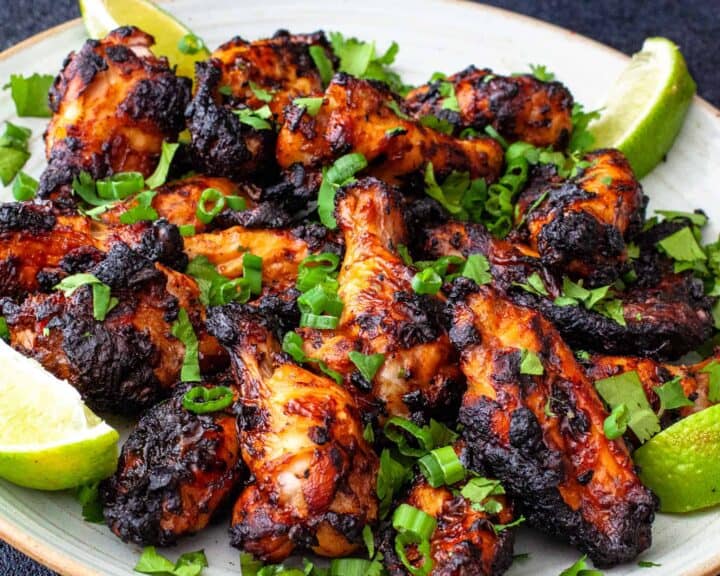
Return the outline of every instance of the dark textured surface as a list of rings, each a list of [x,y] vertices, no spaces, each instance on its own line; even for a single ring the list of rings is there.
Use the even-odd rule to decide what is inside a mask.
[[[549,21],[589,36],[629,53],[639,49],[645,37],[655,35],[667,36],[680,44],[699,87],[699,94],[715,105],[720,107],[720,52],[717,39],[720,35],[720,23],[717,0],[686,0],[679,2],[672,0],[601,0],[580,3],[573,0],[495,0],[488,3]],[[75,0],[0,0],[0,49],[4,49],[37,32],[79,15]],[[4,576],[47,576],[52,573],[38,567],[0,541],[0,573]]]

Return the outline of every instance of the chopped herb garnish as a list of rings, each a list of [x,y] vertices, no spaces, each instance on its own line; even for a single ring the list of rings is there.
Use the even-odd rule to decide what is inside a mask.
[[[302,98],[295,98],[292,102],[294,105],[303,108],[309,115],[313,117],[317,115],[324,101],[323,97],[306,97]]]
[[[538,80],[544,82],[551,82],[555,80],[555,74],[547,70],[547,67],[544,65],[538,65],[530,64],[529,67],[532,75]]]
[[[687,212],[663,210],[657,210],[655,212],[663,216],[665,220],[671,220],[684,219],[689,220],[694,227],[703,228],[708,222],[707,216],[701,212]]]
[[[309,53],[317,68],[324,86],[327,86],[331,80],[334,72],[334,68],[330,59],[327,55],[324,47],[318,45],[314,45],[309,47]]]
[[[603,576],[602,572],[588,568],[586,560],[588,559],[584,554],[578,561],[568,568],[562,571],[559,576]]]
[[[504,495],[505,491],[500,481],[483,477],[476,477],[469,480],[459,492],[464,498],[472,503],[472,509],[476,511],[487,511],[486,507],[492,496],[497,496]],[[497,502],[497,500],[492,501]]]
[[[327,227],[331,229],[337,228],[337,223],[334,216],[335,204],[335,194],[338,188],[355,181],[354,177],[356,173],[361,171],[367,167],[367,161],[363,155],[358,153],[350,153],[337,159],[331,167],[323,170],[323,177],[318,196],[318,212],[321,222]]]
[[[522,349],[520,357],[520,374],[527,375],[540,375],[544,374],[544,369],[541,361],[538,355],[533,351],[526,349]]]
[[[612,286],[608,285],[592,289],[587,289],[583,287],[582,283],[576,283],[564,276],[562,294],[553,301],[556,306],[576,306],[581,305],[589,310],[593,310],[613,320],[617,323],[624,326],[626,325],[622,301],[614,298],[609,292]]]
[[[356,351],[352,351],[347,355],[351,361],[357,368],[367,382],[371,382],[380,368],[383,364],[385,360],[384,354],[377,353],[368,355]]]
[[[7,342],[10,340],[10,333],[8,325],[6,319],[2,316],[0,316],[0,338]]]
[[[414,292],[418,294],[432,295],[437,294],[441,287],[443,282],[442,277],[438,274],[434,268],[430,267],[419,272],[412,278],[411,285]]]
[[[386,130],[384,135],[390,138],[394,136],[403,134],[407,133],[407,129],[403,127],[399,126]]]
[[[207,558],[202,550],[182,554],[178,559],[176,563],[173,563],[165,557],[159,554],[154,546],[149,546],[144,548],[142,553],[134,569],[137,572],[144,574],[151,574],[161,576],[200,576],[204,568],[208,566]]]
[[[104,523],[103,507],[99,493],[99,487],[100,481],[88,484],[85,484],[78,487],[75,494],[76,498],[82,507],[82,514],[84,521],[92,523]]]
[[[128,225],[143,221],[154,221],[158,219],[159,215],[156,210],[151,206],[157,192],[153,190],[147,190],[138,194],[134,199],[135,205],[120,215],[120,223]]]
[[[441,133],[448,135],[452,134],[454,130],[454,126],[448,121],[429,114],[422,117],[419,121],[421,125]]]
[[[408,466],[394,458],[389,449],[384,449],[381,453],[376,488],[377,495],[380,500],[379,514],[381,519],[386,517],[389,511],[395,495],[406,481],[412,476],[412,467]]]
[[[708,373],[708,399],[712,402],[720,402],[720,362],[713,360],[700,370],[701,373]]]
[[[342,384],[343,378],[341,374],[336,371],[329,368],[324,361],[308,357],[303,350],[303,338],[296,332],[292,331],[285,334],[282,344],[282,349],[296,361],[301,364],[306,363],[315,363],[322,372],[334,380],[338,385]]]
[[[585,112],[582,104],[574,103],[571,116],[573,129],[568,147],[571,153],[570,162],[576,166],[578,165],[580,155],[592,148],[595,138],[588,129],[590,122],[600,117],[600,110]],[[576,170],[573,166],[572,171]]]
[[[441,104],[441,109],[456,112],[460,112],[458,101],[455,92],[455,87],[451,82],[441,81],[438,87],[438,91],[443,98]]]
[[[490,137],[498,142],[504,149],[508,148],[509,144],[505,138],[491,125],[487,125],[484,129],[485,134],[486,134]]]
[[[250,81],[249,84],[251,91],[256,98],[264,102],[268,103],[273,100],[273,94],[269,91],[262,88],[252,81]]]
[[[595,386],[601,396],[613,411],[619,404],[625,404],[629,412],[627,424],[642,443],[661,430],[658,417],[653,411],[648,401],[638,374],[634,370],[618,375],[596,381]]]
[[[658,567],[662,566],[662,564],[651,562],[653,561],[638,561],[638,566],[644,568]]]
[[[613,408],[610,414],[604,421],[603,428],[605,436],[609,439],[612,440],[622,436],[626,431],[629,422],[630,412],[627,406],[623,402]]]
[[[26,163],[30,156],[28,149],[28,143],[31,133],[30,129],[5,122],[5,132],[0,137],[0,180],[3,185],[7,186]]]
[[[678,262],[686,262],[703,261],[707,260],[707,256],[700,246],[692,231],[689,227],[684,227],[676,232],[660,240],[657,245],[663,252]]]
[[[163,185],[166,182],[168,173],[173,159],[179,146],[179,143],[169,143],[163,140],[160,160],[155,170],[151,176],[145,180],[145,183],[148,188],[153,189]]]
[[[469,173],[453,171],[440,185],[436,179],[433,164],[428,162],[425,171],[424,181],[426,194],[437,201],[451,214],[457,219],[478,221],[487,197],[487,187],[484,179],[470,179]]]
[[[119,302],[117,298],[111,297],[111,287],[101,282],[94,274],[80,273],[65,278],[58,284],[54,288],[54,290],[62,291],[66,297],[70,297],[76,290],[83,286],[87,285],[91,286],[93,301],[93,317],[98,321],[104,321],[107,315]]]
[[[181,341],[185,348],[180,378],[184,382],[199,382],[202,380],[199,362],[199,346],[197,337],[187,312],[184,308],[181,308],[178,314],[178,318],[172,325],[171,332],[174,337]]]
[[[35,196],[39,182],[24,172],[20,171],[14,181],[12,188],[13,197],[19,202],[32,200]]]
[[[411,117],[403,110],[401,106],[397,101],[393,100],[386,101],[386,106],[396,114],[400,118],[404,120],[411,120]]]
[[[677,376],[660,386],[653,388],[661,403],[661,412],[687,406],[694,406],[693,402],[686,397],[681,383],[681,377]]]
[[[527,279],[526,283],[514,283],[513,285],[517,286],[530,293],[540,296],[549,296],[549,295],[542,279],[538,272],[533,272]]]
[[[54,80],[54,75],[41,75],[36,73],[27,77],[20,75],[12,74],[8,83],[3,88],[10,89],[12,99],[15,105],[17,115],[21,117],[51,117],[52,113],[48,104],[48,92]]]
[[[461,269],[460,276],[466,277],[471,279],[479,285],[490,283],[492,280],[492,276],[490,272],[490,263],[484,255],[478,253],[476,254],[470,254]]]
[[[250,108],[244,108],[237,110],[233,110],[241,123],[248,125],[257,130],[272,130],[272,124],[268,121],[272,116],[272,112],[267,104],[259,108],[254,110]]]
[[[243,256],[243,271],[244,275],[242,278],[230,279],[220,274],[212,263],[204,256],[198,256],[189,262],[186,273],[196,279],[200,292],[200,301],[206,306],[217,306],[227,304],[234,301],[244,303],[248,301],[252,295],[261,292],[261,286],[258,286],[257,276],[261,269],[253,267],[256,257],[246,252]]]

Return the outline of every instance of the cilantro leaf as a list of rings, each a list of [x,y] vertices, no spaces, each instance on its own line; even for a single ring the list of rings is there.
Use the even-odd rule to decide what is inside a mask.
[[[625,404],[629,412],[627,424],[642,443],[661,430],[658,417],[653,411],[648,401],[640,379],[636,371],[630,371],[618,375],[596,381],[595,386],[603,400],[613,409],[621,404]]]
[[[708,374],[708,399],[712,402],[720,402],[720,362],[713,360],[701,369],[699,372]]]
[[[532,75],[538,80],[544,82],[551,82],[555,80],[555,74],[547,70],[547,67],[544,65],[537,65],[531,64],[529,65]]]
[[[549,296],[549,295],[542,279],[538,272],[533,272],[527,279],[526,283],[515,282],[513,285],[517,286],[530,293],[540,296]]]
[[[601,572],[597,570],[587,568],[587,556],[583,555],[580,559],[571,566],[561,572],[559,576],[603,576]]]
[[[674,409],[686,406],[694,406],[693,402],[686,397],[681,383],[681,377],[678,376],[660,386],[654,388],[654,390],[660,400],[661,406],[661,411]]]
[[[9,88],[18,116],[23,117],[51,117],[52,113],[48,104],[48,92],[54,80],[54,76],[50,75],[41,75],[36,73],[27,77],[21,75],[11,74],[9,83],[3,87]]]
[[[568,150],[577,156],[591,149],[594,143],[595,139],[588,127],[592,120],[598,119],[601,115],[599,110],[585,112],[582,104],[576,103],[573,106],[571,117],[573,128],[568,146]]]
[[[86,522],[95,523],[104,523],[103,507],[99,494],[99,487],[100,481],[83,485],[77,488],[76,493],[76,498],[81,505],[83,518]]]
[[[522,375],[542,375],[544,372],[544,368],[538,355],[533,351],[526,349],[521,350],[519,370]]]

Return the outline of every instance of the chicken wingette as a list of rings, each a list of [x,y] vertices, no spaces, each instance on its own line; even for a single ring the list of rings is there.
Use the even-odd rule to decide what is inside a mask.
[[[599,566],[610,566],[631,560],[650,546],[656,500],[637,477],[627,448],[622,440],[608,441],[602,429],[607,414],[599,397],[569,348],[554,328],[538,312],[512,304],[489,286],[477,287],[468,280],[459,278],[454,287],[456,291],[451,336],[461,351],[461,368],[469,381],[459,417],[472,466],[499,479],[521,513],[538,529],[569,542],[585,553]]]
[[[0,297],[10,297],[19,299],[39,290],[48,292],[66,275],[73,272],[78,266],[98,262],[115,242],[122,241],[147,258],[178,270],[183,270],[187,264],[187,258],[183,251],[182,239],[177,228],[162,219],[152,222],[142,222],[129,226],[106,226],[73,212],[67,213],[58,210],[50,203],[27,203],[0,203]]]
[[[624,324],[593,309],[588,309],[581,305],[557,305],[554,300],[562,294],[562,280],[560,275],[545,268],[533,250],[525,246],[494,238],[482,225],[462,222],[449,222],[438,226],[427,226],[418,240],[422,245],[419,251],[427,258],[478,253],[487,257],[490,264],[494,286],[516,303],[537,309],[554,324],[568,343],[577,348],[608,354],[632,354],[662,358],[675,358],[693,350],[712,335],[712,300],[704,295],[702,283],[687,272],[680,274],[674,273],[671,262],[664,261],[661,266],[645,264],[638,281],[616,295],[621,304]],[[547,294],[527,290],[530,276],[539,277]]]
[[[600,150],[587,154],[583,159],[590,164],[574,178],[565,180],[552,176],[546,179],[546,167],[536,171],[540,176],[535,182],[531,181],[518,200],[516,216],[517,238],[537,250],[544,265],[551,269],[561,271],[574,279],[583,278],[588,286],[610,284],[620,275],[627,260],[626,241],[639,232],[644,218],[645,200],[641,187],[624,155],[616,150]]]
[[[364,412],[385,416],[413,417],[421,422],[433,415],[447,417],[449,408],[456,405],[462,390],[462,381],[455,364],[455,353],[441,322],[441,302],[433,296],[416,294],[411,285],[415,271],[403,263],[397,252],[398,245],[408,241],[400,207],[400,197],[396,190],[373,178],[365,178],[343,188],[336,195],[336,216],[339,229],[345,240],[345,255],[338,278],[338,294],[344,305],[337,329],[332,330],[301,328],[297,331],[304,339],[304,350],[309,357],[321,360],[344,377],[345,384],[356,396]],[[348,356],[352,350],[364,354],[381,354],[385,357],[382,365],[370,382],[363,377]]]
[[[240,456],[240,440],[236,414],[231,406],[226,409],[205,414],[196,414],[183,407],[183,396],[191,387],[184,384],[174,392],[173,397],[156,405],[143,415],[123,446],[116,473],[104,482],[101,489],[105,520],[112,531],[123,540],[141,545],[156,545],[165,546],[175,543],[180,537],[198,532],[206,526],[214,514],[228,499],[243,475],[244,469]]]
[[[172,325],[178,318],[181,308],[187,312],[199,342],[199,355],[202,368],[210,372],[221,369],[227,362],[224,352],[215,339],[204,330],[204,308],[200,305],[198,285],[189,277],[150,261],[119,241],[97,262],[79,262],[73,273],[90,274],[110,288],[112,297],[117,299],[116,306],[109,308],[103,320],[98,319],[92,285],[82,284],[70,294],[59,291],[52,294],[34,294],[18,305],[8,299],[0,301],[1,311],[9,327],[11,345],[22,353],[39,361],[48,371],[74,385],[92,408],[120,413],[135,413],[154,404],[160,399],[169,395],[178,382],[185,353],[185,345],[172,334]]]
[[[433,565],[428,576],[499,576],[508,569],[513,559],[514,534],[512,529],[496,530],[495,525],[509,525],[513,520],[512,504],[502,493],[491,497],[498,509],[489,513],[483,507],[484,502],[474,502],[467,499],[459,492],[463,484],[433,488],[424,477],[418,476],[413,482],[407,494],[401,501],[422,511],[436,519],[437,525],[430,539],[430,558]],[[388,525],[381,534],[380,546],[385,566],[391,576],[404,576],[410,573],[400,559],[396,551],[396,531]],[[418,570],[426,561],[416,547],[410,546],[406,551],[407,558]],[[463,448],[460,442],[456,447],[456,451],[461,452]]]
[[[463,129],[471,128],[481,133],[490,125],[508,142],[523,141],[539,147],[551,146],[557,149],[563,149],[568,145],[572,128],[573,98],[567,88],[559,82],[543,82],[530,75],[501,76],[493,74],[489,69],[480,69],[470,66],[465,70],[414,89],[406,96],[406,103],[413,116],[419,119],[430,114],[450,123],[458,135]],[[457,103],[458,111],[451,109],[446,102],[449,92],[446,88],[448,84],[452,87]]]
[[[50,105],[53,115],[45,134],[46,151],[48,166],[41,176],[38,192],[42,198],[65,191],[81,171],[89,172],[94,179],[125,171],[137,171],[148,177],[156,167],[163,140],[175,140],[184,126],[184,111],[189,99],[191,83],[189,79],[175,76],[166,59],[154,56],[149,48],[155,43],[151,36],[133,27],[123,27],[115,30],[102,40],[88,40],[80,50],[68,56],[50,91]]]
[[[210,329],[226,347],[232,361],[232,372],[239,395],[242,457],[253,480],[242,492],[234,507],[231,531],[231,543],[265,561],[278,563],[296,551],[308,550],[323,556],[337,557],[350,554],[362,546],[363,527],[376,521],[378,508],[375,490],[378,464],[377,457],[363,437],[363,428],[357,406],[348,391],[328,378],[316,375],[292,362],[282,351],[266,320],[249,308],[231,304],[211,310],[208,324]]]
[[[482,177],[494,182],[503,167],[503,150],[496,141],[488,137],[466,140],[457,139],[428,128],[413,120],[402,111],[402,104],[386,85],[376,82],[358,79],[346,74],[336,74],[325,92],[322,105],[314,116],[308,113],[306,108],[297,105],[287,112],[278,136],[276,155],[279,165],[285,170],[297,163],[319,170],[344,154],[355,152],[363,154],[369,163],[368,173],[392,184],[399,184],[421,175],[429,161],[433,164],[435,175],[446,176],[453,170],[467,172],[474,178]]]

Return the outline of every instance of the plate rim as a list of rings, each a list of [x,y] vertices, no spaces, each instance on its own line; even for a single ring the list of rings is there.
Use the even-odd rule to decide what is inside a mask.
[[[72,557],[64,554],[54,547],[51,542],[38,540],[10,521],[0,516],[0,539],[37,562],[65,576],[103,576],[92,568]],[[530,25],[544,27],[556,34],[564,35],[627,60],[630,56],[606,44],[558,25],[530,16],[502,8],[471,0],[441,0],[447,3],[460,4],[466,7],[499,13],[506,17],[523,21]],[[82,24],[82,18],[78,17],[64,22],[35,34],[0,52],[0,62],[5,60],[42,41]],[[720,568],[720,550],[718,553],[699,566],[685,572],[684,576],[715,576]],[[703,107],[720,121],[720,109],[696,94],[693,98],[694,104]]]

